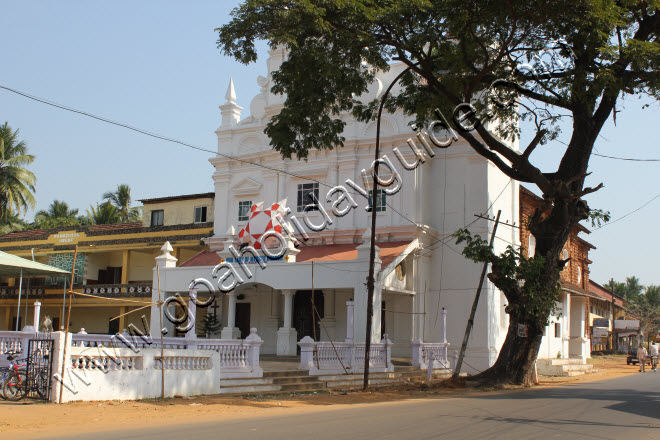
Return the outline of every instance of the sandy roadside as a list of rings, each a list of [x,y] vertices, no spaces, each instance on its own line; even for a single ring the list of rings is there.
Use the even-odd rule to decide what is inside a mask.
[[[393,387],[380,388],[370,392],[355,392],[337,391],[307,395],[274,395],[249,397],[205,396],[194,398],[178,398],[161,400],[96,402],[79,402],[60,405],[28,402],[24,403],[0,402],[0,436],[15,434],[22,438],[37,438],[55,434],[88,433],[129,427],[142,428],[196,422],[202,423],[217,420],[227,420],[248,417],[264,417],[285,414],[299,414],[311,411],[341,409],[357,405],[386,404],[415,399],[427,399],[450,398],[474,393],[493,392],[480,390],[435,388],[425,391],[419,390],[419,383]],[[541,377],[540,386],[553,386],[600,380],[637,373],[638,367],[625,365],[625,357],[617,356],[593,357],[594,367],[599,371],[584,376],[553,378]]]

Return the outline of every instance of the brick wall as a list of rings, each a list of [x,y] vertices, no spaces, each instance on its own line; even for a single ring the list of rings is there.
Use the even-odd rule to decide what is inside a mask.
[[[577,226],[569,236],[564,248],[570,260],[560,275],[562,280],[573,284],[585,289],[589,289],[589,265],[591,262],[588,257],[589,251],[592,246],[577,236],[581,229]],[[541,199],[521,186],[520,189],[520,216],[521,224],[520,235],[521,246],[524,248],[523,255],[528,256],[530,233],[526,226],[529,218],[542,203]]]

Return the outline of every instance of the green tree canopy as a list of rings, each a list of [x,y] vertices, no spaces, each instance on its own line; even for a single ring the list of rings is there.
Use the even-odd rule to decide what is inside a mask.
[[[288,57],[273,74],[271,92],[285,94],[285,105],[269,122],[266,129],[271,145],[285,157],[305,158],[309,150],[343,146],[345,121],[338,115],[350,112],[362,122],[374,119],[377,102],[361,102],[359,96],[366,91],[378,70],[388,70],[393,62],[402,63],[409,71],[401,79],[402,89],[387,100],[387,110],[401,109],[415,118],[419,126],[433,117],[436,107],[447,117],[449,125],[476,151],[512,179],[538,186],[545,201],[529,219],[529,230],[537,238],[535,260],[522,281],[509,265],[520,261],[514,253],[477,252],[482,260],[492,263],[489,278],[506,295],[510,320],[507,336],[495,365],[478,377],[488,381],[530,384],[534,363],[557,290],[559,274],[566,263],[559,257],[570,232],[592,212],[583,197],[601,188],[584,186],[594,142],[622,96],[633,94],[659,98],[660,20],[657,1],[577,0],[520,0],[503,2],[495,0],[403,0],[374,2],[369,0],[246,0],[232,12],[233,19],[219,29],[218,48],[245,64],[257,59],[256,42],[264,39],[271,47],[284,46]],[[535,149],[554,140],[561,129],[569,130],[570,140],[567,146],[553,145],[564,153],[556,169],[547,171],[532,159]],[[519,135],[520,119],[532,121],[533,141],[517,150],[512,142]],[[466,113],[473,128],[458,123]],[[517,334],[520,324],[530,329],[524,337]],[[454,112],[464,103],[471,105],[463,114]]]
[[[27,153],[28,149],[26,142],[19,139],[19,130],[12,130],[6,121],[0,128],[0,218],[6,219],[12,214],[20,215],[28,209],[35,206],[34,194],[35,190],[36,178],[33,173],[23,167],[32,163],[36,157]]]
[[[130,186],[126,184],[119,184],[114,192],[107,192],[103,195],[103,199],[111,203],[117,210],[121,222],[132,222],[141,220],[140,209],[136,207],[131,207],[131,203],[132,203]]]
[[[89,218],[93,224],[109,224],[120,223],[121,217],[119,210],[109,202],[106,202],[101,204],[97,203],[95,207],[90,204],[90,208],[87,212]]]

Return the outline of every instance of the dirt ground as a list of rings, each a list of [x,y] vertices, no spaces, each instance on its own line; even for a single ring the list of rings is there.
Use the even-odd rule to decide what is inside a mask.
[[[369,392],[337,390],[322,393],[282,395],[261,395],[245,397],[233,396],[204,396],[193,398],[176,398],[161,400],[86,402],[78,402],[61,405],[33,402],[0,402],[0,438],[12,433],[21,438],[37,438],[55,434],[64,435],[72,433],[105,431],[130,426],[141,428],[158,425],[190,423],[193,419],[200,423],[214,420],[302,413],[309,411],[341,409],[351,405],[387,404],[391,402],[415,399],[456,397],[461,395],[497,391],[467,388],[452,388],[440,387],[434,384],[429,388],[420,383],[410,383],[405,385],[378,388]],[[569,377],[541,377],[539,386],[553,386],[571,383],[601,380],[639,372],[637,366],[626,366],[625,356],[598,356],[591,360],[597,372],[581,376]]]

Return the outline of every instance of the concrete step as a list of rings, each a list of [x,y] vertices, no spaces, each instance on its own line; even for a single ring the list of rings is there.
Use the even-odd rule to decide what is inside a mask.
[[[267,379],[272,381],[272,383],[280,385],[281,384],[307,383],[312,382],[318,382],[317,377],[305,375],[307,376],[292,376],[272,377]]]
[[[281,391],[285,391],[289,392],[294,391],[316,391],[323,390],[327,388],[326,382],[314,381],[316,382],[300,383],[287,383],[279,384]]]
[[[220,394],[250,394],[255,393],[276,392],[281,390],[281,387],[278,385],[255,385],[253,386],[235,386],[221,387],[219,391]]]
[[[309,374],[306,371],[302,370],[288,370],[286,371],[278,371],[264,372],[263,375],[264,378],[289,377],[294,376],[305,376]]]
[[[274,381],[272,378],[239,378],[235,379],[220,379],[220,387],[239,386],[243,386],[266,385],[272,385]]]

